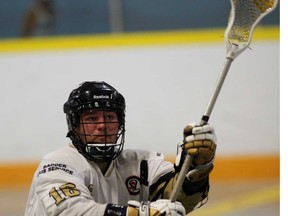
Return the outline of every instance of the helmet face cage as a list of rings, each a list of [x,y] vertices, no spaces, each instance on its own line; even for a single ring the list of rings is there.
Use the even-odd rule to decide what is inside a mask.
[[[64,105],[64,113],[66,113],[68,128],[68,132],[67,137],[69,137],[74,145],[81,154],[91,161],[102,162],[113,160],[120,154],[123,149],[125,138],[125,98],[111,86],[104,82],[84,82],[76,89],[72,91],[67,101]],[[98,113],[101,117],[102,121],[86,121],[82,119],[83,113]],[[102,132],[101,134],[95,134],[90,131],[87,131],[87,127],[100,127],[101,124]],[[111,112],[117,115],[117,119],[111,121],[109,120]],[[114,131],[112,134],[108,129],[114,126]],[[116,125],[117,125],[117,129],[115,130]]]
[[[124,124],[120,124],[119,119],[119,115],[117,112],[117,121],[111,121],[108,119],[109,113],[114,112],[113,110],[102,110],[91,110],[92,112],[97,111],[103,117],[104,121],[86,122],[80,117],[79,129],[83,132],[78,132],[74,128],[74,132],[81,138],[82,142],[86,144],[86,152],[93,156],[93,159],[97,161],[103,161],[115,159],[120,153],[123,149],[124,139]],[[86,126],[92,125],[93,128],[100,127],[103,132],[100,134],[95,134],[87,131]],[[110,128],[114,128],[115,129],[111,132]],[[97,141],[98,137],[101,141]]]

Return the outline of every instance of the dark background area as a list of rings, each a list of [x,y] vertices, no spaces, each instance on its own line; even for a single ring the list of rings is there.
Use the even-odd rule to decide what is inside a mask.
[[[111,3],[118,1],[122,4],[120,8],[122,24],[121,32],[149,31],[170,30],[209,28],[213,28],[226,27],[230,8],[230,0],[184,0],[180,1],[170,0],[83,0],[54,0],[55,18],[52,27],[51,25],[49,35],[67,35],[84,34],[107,33],[112,32],[110,12]],[[30,7],[35,4],[36,0],[0,0],[0,38],[11,38],[20,36],[25,14]],[[268,16],[261,20],[260,25],[279,25],[280,22],[279,13],[280,2],[276,9]]]

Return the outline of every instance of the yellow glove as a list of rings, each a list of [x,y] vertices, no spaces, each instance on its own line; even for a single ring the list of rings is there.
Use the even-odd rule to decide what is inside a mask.
[[[177,169],[181,168],[185,155],[188,154],[193,157],[191,164],[191,170],[187,173],[186,177],[192,182],[196,182],[201,180],[207,177],[214,167],[213,160],[215,156],[216,148],[216,141],[217,139],[212,126],[208,124],[199,127],[196,123],[191,123],[184,128],[184,144],[182,144],[180,150],[177,155],[175,164]]]
[[[185,152],[193,157],[192,165],[196,166],[199,165],[203,165],[207,164],[212,161],[215,155],[216,149],[216,143],[217,139],[212,126],[208,124],[201,126],[196,125],[198,124],[193,123],[188,125],[184,128],[184,142],[185,140],[184,146]]]

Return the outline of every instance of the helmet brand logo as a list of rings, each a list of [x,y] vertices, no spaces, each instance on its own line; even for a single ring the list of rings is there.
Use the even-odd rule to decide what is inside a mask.
[[[109,99],[109,96],[107,95],[93,95],[93,99]]]

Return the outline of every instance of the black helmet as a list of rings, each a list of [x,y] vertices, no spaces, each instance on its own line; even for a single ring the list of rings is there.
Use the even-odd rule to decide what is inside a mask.
[[[124,144],[125,128],[125,100],[123,96],[114,88],[110,85],[104,82],[95,82],[88,81],[82,83],[79,87],[75,89],[71,92],[67,102],[64,105],[64,112],[66,116],[68,126],[68,130],[67,137],[69,137],[74,145],[80,153],[88,159],[93,161],[100,162],[109,161],[114,159],[120,154],[123,149]],[[81,134],[77,133],[75,129],[81,125],[80,117],[82,113],[90,110],[113,111],[117,113],[118,120],[119,126],[119,130],[117,135],[117,139],[116,143],[106,143],[106,138],[104,143],[95,143],[97,142],[89,143],[85,143],[81,140],[80,136]],[[106,136],[106,130],[104,135]]]

